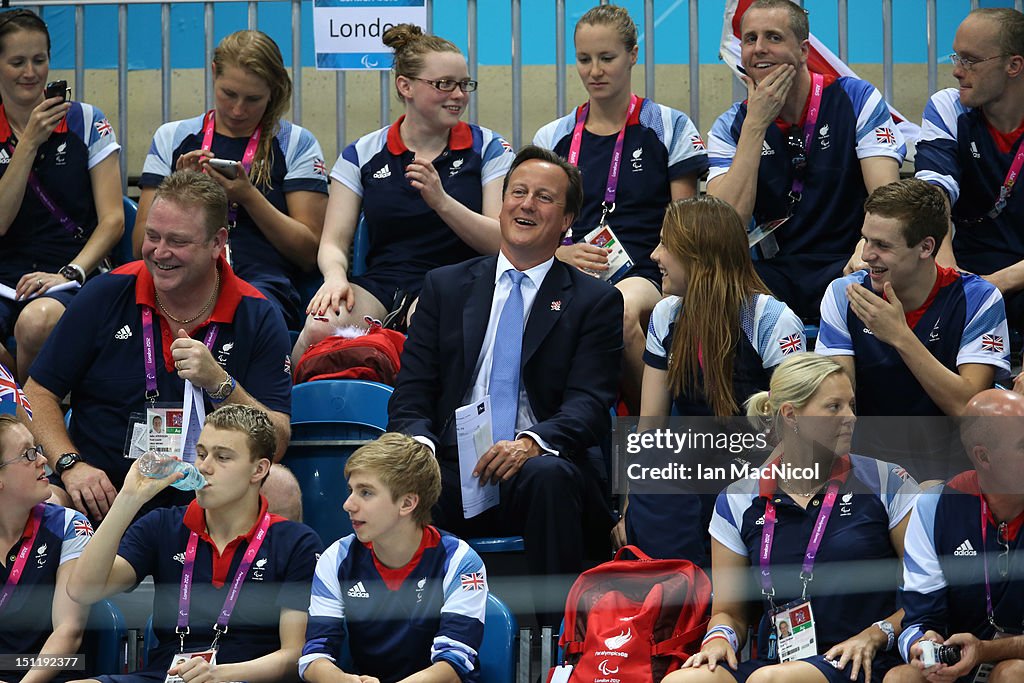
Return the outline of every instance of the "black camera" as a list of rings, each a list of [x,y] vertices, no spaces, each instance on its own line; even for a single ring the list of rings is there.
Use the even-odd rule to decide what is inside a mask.
[[[921,661],[926,669],[941,663],[950,666],[957,664],[961,659],[961,647],[957,645],[944,645],[931,641],[923,640],[920,645],[922,652]]]
[[[62,101],[67,101],[70,96],[70,89],[66,80],[59,80],[48,83],[45,87],[44,94],[46,99],[58,97],[62,99]]]

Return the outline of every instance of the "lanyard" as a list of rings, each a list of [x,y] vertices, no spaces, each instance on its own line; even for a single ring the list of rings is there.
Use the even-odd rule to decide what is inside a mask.
[[[29,526],[29,535],[22,543],[13,566],[0,594],[0,613],[4,609],[21,579],[25,565],[38,533],[45,504],[39,504],[32,509]]]
[[[146,399],[154,403],[159,395],[156,378],[156,346],[153,328],[153,310],[147,306],[142,306],[142,313],[145,375],[146,379]],[[216,322],[209,326],[203,343],[212,351],[220,327]]]
[[[1024,143],[1018,145],[1018,150],[999,191],[999,195],[993,207],[986,215],[990,219],[994,219],[998,217],[1005,208],[1021,170],[1024,165]]]
[[[804,153],[809,160],[811,147],[816,126],[819,115],[823,91],[824,77],[818,73],[811,73],[812,80],[810,100],[803,130]],[[804,185],[802,174],[795,172],[790,194],[790,198],[793,203],[800,201]]]
[[[834,480],[829,485],[806,549],[800,575],[803,586],[802,600],[806,598],[807,586],[813,578],[813,568],[816,556],[821,544],[828,521],[833,509],[839,488],[839,482]],[[776,507],[770,498],[766,504],[759,559],[760,569],[760,579],[763,594],[770,599],[775,595],[770,572],[770,559],[776,521]]]
[[[241,164],[246,174],[250,173],[261,135],[261,131],[258,126],[248,141],[242,157]],[[214,119],[214,110],[210,110],[206,115],[203,127],[203,140],[201,150],[210,151],[212,147],[215,126]],[[228,228],[234,227],[236,222],[238,207],[237,203],[231,203],[228,212]]]
[[[265,512],[253,537],[250,541],[234,577],[220,613],[214,626],[215,635],[211,648],[216,650],[219,637],[228,631],[228,623],[237,602],[242,584],[265,538],[270,525],[270,513]],[[192,579],[199,536],[193,531],[190,535],[186,550],[179,592],[179,610],[175,632],[178,634],[183,652],[185,636],[191,631],[188,626],[192,588]]]
[[[991,588],[989,576],[987,540],[987,519],[989,516],[989,511],[987,502],[982,494],[981,497],[981,514],[982,554],[984,567],[987,619],[990,625],[998,632],[1005,631],[995,623]],[[1001,575],[1005,577],[1008,572],[1008,566],[1006,570],[1000,570]],[[1007,559],[1009,559],[1009,549],[1007,545],[1005,552]]]
[[[29,170],[27,184],[39,200],[47,210],[61,225],[68,234],[75,238],[81,238],[85,235],[83,228],[74,221],[56,202],[45,189],[34,170]],[[14,152],[14,146],[9,140],[5,145],[6,150],[13,158]]]
[[[606,184],[606,188],[602,205],[603,211],[600,224],[604,224],[607,215],[615,210],[615,201],[625,135],[629,120],[633,115],[640,100],[635,94],[631,94],[626,121],[616,138]],[[568,158],[568,162],[574,166],[578,166],[582,137],[587,116],[589,112],[589,101],[577,109],[576,124],[573,131]],[[572,244],[571,233],[571,228],[562,244]]]

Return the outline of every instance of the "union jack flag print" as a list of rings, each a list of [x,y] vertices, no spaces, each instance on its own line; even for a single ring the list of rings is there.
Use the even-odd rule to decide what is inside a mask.
[[[895,135],[889,127],[883,127],[876,129],[876,141],[890,145],[894,145],[896,141]]]
[[[778,342],[781,350],[784,355],[788,355],[792,353],[800,351],[802,346],[802,341],[799,335],[792,335],[779,339]]]
[[[1003,337],[998,335],[984,334],[981,339],[982,350],[991,352],[1002,353],[1004,348]]]
[[[693,149],[698,150],[706,150],[706,146],[702,138],[698,135],[691,135],[691,142]]]
[[[105,136],[113,133],[113,129],[111,125],[108,120],[105,118],[95,123],[95,127],[97,131],[101,136]]]
[[[322,176],[326,176],[327,174],[325,163],[322,159],[316,158],[313,163],[313,169],[315,173]]]
[[[94,532],[93,528],[89,522],[85,520],[75,520],[73,523],[73,528],[76,536],[92,536]]]
[[[485,582],[483,572],[474,572],[460,575],[461,586],[464,591],[473,591],[485,589]]]
[[[22,407],[30,419],[32,418],[31,406],[27,398],[17,383],[12,373],[4,366],[0,364],[0,401],[5,400],[10,397]]]

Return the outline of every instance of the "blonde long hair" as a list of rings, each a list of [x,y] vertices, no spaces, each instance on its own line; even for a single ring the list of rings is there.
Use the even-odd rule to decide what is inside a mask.
[[[271,188],[272,149],[274,137],[278,131],[280,119],[288,107],[292,92],[291,78],[284,66],[282,55],[276,43],[265,33],[255,30],[241,30],[226,36],[214,51],[213,60],[215,76],[220,77],[226,67],[233,66],[246,70],[263,79],[270,89],[270,95],[265,112],[259,124],[261,136],[254,159],[252,180],[253,184]]]
[[[733,389],[733,361],[742,332],[740,317],[742,307],[755,293],[770,294],[769,290],[753,268],[745,230],[739,217],[730,204],[712,196],[704,196],[674,201],[667,208],[662,230],[661,244],[682,264],[686,277],[686,292],[675,323],[668,370],[669,385],[675,396],[688,389],[695,393],[701,391],[715,415],[723,417],[736,415],[738,405]],[[703,369],[703,388],[697,381]]]

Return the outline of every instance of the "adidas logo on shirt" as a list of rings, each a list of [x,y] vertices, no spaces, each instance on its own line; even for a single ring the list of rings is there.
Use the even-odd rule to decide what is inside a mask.
[[[391,177],[391,172],[389,166],[386,165],[380,169],[373,174],[373,178],[378,179],[385,179]]]
[[[9,164],[10,160],[10,156],[6,149],[0,149],[0,165],[5,165]]]
[[[977,553],[971,544],[969,540],[964,540],[953,553],[954,556],[966,557],[969,556],[977,556]]]
[[[774,150],[768,145],[767,141],[763,141],[761,156],[767,156],[775,154]]]
[[[363,583],[360,581],[348,589],[347,594],[349,597],[360,598],[368,598],[370,597],[369,593],[365,590]]]
[[[125,325],[115,333],[114,338],[117,340],[123,341],[129,339],[132,335],[131,328],[127,325]]]

